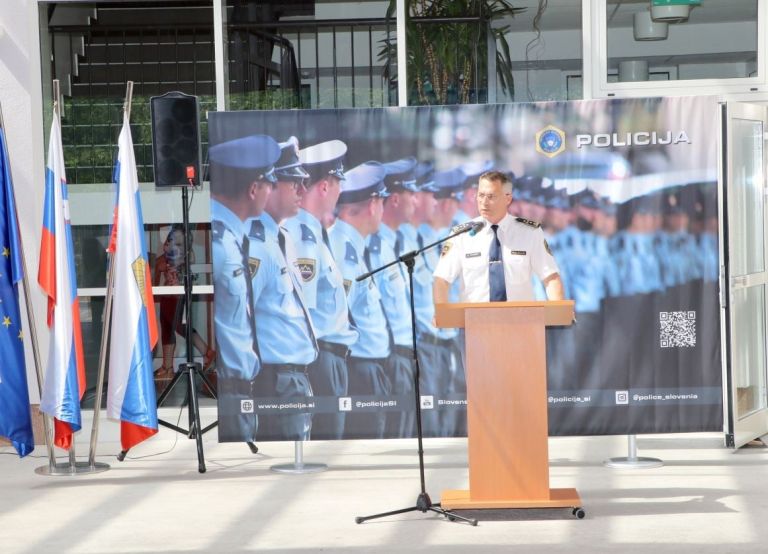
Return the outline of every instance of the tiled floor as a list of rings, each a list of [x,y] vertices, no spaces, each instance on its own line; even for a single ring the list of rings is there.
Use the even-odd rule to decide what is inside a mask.
[[[413,505],[420,489],[415,440],[320,442],[305,445],[305,462],[326,462],[328,470],[318,474],[288,475],[271,472],[270,465],[293,461],[293,443],[263,443],[255,456],[242,444],[217,444],[215,431],[205,436],[206,474],[198,474],[194,442],[166,430],[132,452],[126,462],[115,461],[114,423],[103,422],[98,460],[112,464],[106,473],[76,477],[41,477],[33,469],[46,463],[44,447],[36,449],[38,457],[19,460],[5,447],[0,452],[0,552],[271,552],[344,552],[377,553],[401,551],[468,552],[768,552],[768,447],[753,447],[734,452],[724,449],[719,434],[671,435],[638,438],[639,454],[664,459],[663,468],[643,470],[616,470],[603,467],[602,460],[626,453],[626,437],[557,438],[550,441],[552,487],[577,487],[588,515],[577,521],[567,509],[485,513],[478,527],[449,522],[431,513],[409,513],[356,525],[354,517]],[[442,489],[466,487],[466,440],[432,439],[425,441],[427,490],[437,502]],[[85,459],[88,438],[85,434],[79,456]]]

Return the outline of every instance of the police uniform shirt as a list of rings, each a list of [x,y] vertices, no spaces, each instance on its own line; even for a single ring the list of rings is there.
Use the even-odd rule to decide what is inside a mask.
[[[302,300],[299,279],[294,265],[286,260],[296,259],[290,253],[291,238],[286,235],[286,256],[281,250],[278,235],[280,229],[272,217],[265,212],[258,218],[249,220],[249,261],[254,275],[252,281],[258,344],[263,364],[292,364],[305,365],[313,362],[317,354],[312,335],[311,323],[301,304]],[[300,288],[295,290],[295,284]]]
[[[462,209],[458,209],[455,214],[452,221],[451,226],[454,227],[462,224],[467,222],[471,219],[468,214],[466,214]]]
[[[247,230],[245,223],[229,209],[215,200],[211,200],[213,273],[214,295],[214,320],[216,339],[218,344],[219,370],[223,378],[231,378],[251,380],[259,373],[259,361],[253,347],[247,297],[248,275],[245,269],[242,246]]]
[[[501,244],[507,299],[511,301],[518,300],[533,300],[533,293],[531,278],[534,273],[543,281],[559,272],[557,264],[548,247],[541,227],[535,223],[506,215],[499,223],[497,234]],[[493,234],[489,221],[484,221],[486,226],[473,236],[466,232],[451,240],[443,249],[434,276],[439,277],[450,283],[459,278],[461,285],[461,302],[488,302],[490,297],[489,274],[489,252]]]
[[[414,282],[414,305],[417,333],[425,333],[436,334],[436,329],[431,325],[434,314],[434,305],[432,297],[432,275],[425,262],[422,254],[416,257],[415,261],[413,278]],[[419,248],[418,233],[416,228],[410,223],[400,225],[398,231],[403,241],[402,253],[412,252]]]
[[[403,273],[403,265],[398,263],[378,273],[374,277],[377,286],[382,298],[382,305],[396,345],[407,346],[411,344],[410,308],[408,298],[408,291]],[[394,261],[396,257],[394,253],[396,234],[391,228],[382,223],[377,233],[368,236],[366,240],[371,269],[375,269]]]
[[[330,250],[323,240],[323,230],[320,220],[302,208],[297,215],[283,222],[283,226],[293,239],[296,256],[294,263],[300,275],[305,302],[311,316],[317,338],[329,342],[350,346],[357,340],[358,335],[356,330],[350,326],[347,301],[343,283],[343,278]]]
[[[332,252],[342,274],[344,287],[346,291],[352,323],[359,334],[358,340],[351,346],[351,355],[358,358],[375,359],[383,359],[389,355],[389,336],[386,319],[381,306],[381,297],[372,280],[357,282],[356,278],[367,271],[364,260],[365,241],[362,235],[353,226],[338,218],[328,231]]]

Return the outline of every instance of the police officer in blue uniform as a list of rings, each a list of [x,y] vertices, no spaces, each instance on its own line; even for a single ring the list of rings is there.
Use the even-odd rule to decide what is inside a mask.
[[[365,258],[365,238],[378,230],[382,217],[386,170],[379,162],[366,162],[346,172],[337,206],[337,220],[329,230],[331,249],[342,273],[350,311],[350,319],[360,338],[352,346],[348,360],[350,397],[363,396],[374,397],[363,401],[369,403],[362,412],[354,410],[346,416],[345,438],[384,438],[386,429],[386,412],[376,403],[386,401],[391,391],[391,384],[386,369],[390,353],[391,333],[382,307],[381,296],[372,278],[357,283],[356,278],[369,270]]]
[[[434,305],[432,299],[432,275],[422,254],[415,259],[413,282],[414,305],[420,373],[419,384],[421,396],[421,411],[424,436],[435,437],[440,435],[439,414],[436,404],[438,395],[441,391],[438,384],[439,368],[451,362],[447,351],[432,343],[437,339],[432,321],[434,317]],[[433,162],[420,162],[413,171],[418,190],[414,195],[414,209],[409,221],[401,224],[397,230],[398,242],[402,241],[402,248],[400,254],[418,250],[423,243],[420,239],[417,228],[432,218],[436,204],[435,197],[434,166]],[[426,341],[419,340],[422,337],[427,337]]]
[[[319,352],[317,359],[309,367],[309,378],[318,408],[325,397],[325,409],[314,414],[312,420],[312,439],[344,439],[345,412],[339,409],[339,398],[348,397],[348,377],[347,357],[350,348],[358,339],[357,331],[351,327],[342,274],[332,254],[329,237],[321,222],[334,209],[341,190],[341,181],[345,179],[343,169],[343,160],[348,148],[341,140],[332,140],[301,149],[298,156],[303,168],[309,174],[307,189],[301,195],[298,215],[286,219],[283,225],[295,241],[296,261],[302,280],[304,296],[315,330]]]
[[[254,441],[257,432],[258,420],[253,408],[253,383],[261,369],[253,317],[253,300],[249,286],[254,273],[248,262],[248,220],[262,213],[275,181],[274,166],[280,155],[280,148],[272,138],[264,135],[255,135],[211,146],[209,153],[211,177],[211,204],[214,301],[214,323],[217,342],[218,364],[219,439],[224,442],[235,441]]]
[[[311,320],[304,301],[292,238],[285,229],[279,227],[280,221],[298,214],[299,189],[309,176],[302,168],[298,158],[298,140],[292,138],[281,144],[281,157],[275,165],[276,185],[268,200],[263,214],[250,222],[250,263],[255,274],[252,284],[255,313],[255,326],[262,364],[262,371],[257,382],[257,391],[260,396],[272,399],[271,403],[279,405],[292,404],[285,412],[276,411],[262,416],[262,436],[279,440],[306,440],[310,439],[311,415],[301,404],[308,404],[313,394],[307,372],[317,356],[317,345]]]
[[[415,366],[413,358],[409,294],[405,264],[397,264],[373,276],[382,298],[382,304],[392,335],[392,351],[386,369],[391,385],[391,394],[398,397],[403,411],[388,413],[386,437],[412,437],[415,430],[415,409],[413,402],[415,379]],[[414,176],[417,160],[411,157],[383,164],[386,173],[385,182],[388,196],[384,200],[382,221],[377,232],[368,236],[366,253],[371,270],[381,267],[395,260],[398,241],[398,227],[409,220],[414,210],[414,195],[418,190]]]

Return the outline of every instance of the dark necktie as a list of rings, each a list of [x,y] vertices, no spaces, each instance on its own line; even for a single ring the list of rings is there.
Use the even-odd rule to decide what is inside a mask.
[[[394,343],[394,339],[392,331],[387,318],[382,297],[380,294],[379,302],[389,337],[390,351],[392,351],[392,347]],[[370,257],[370,253],[368,248],[366,247],[364,251],[364,260],[366,268],[370,272],[371,270]],[[373,280],[374,278],[372,275],[369,279]],[[376,283],[372,281],[374,284]]]
[[[395,255],[399,258],[402,252],[403,247],[404,237],[402,231],[398,230],[396,233],[395,251]]]
[[[256,323],[254,314],[255,310],[253,295],[252,280],[251,270],[249,260],[249,240],[248,236],[243,236],[241,250],[242,256],[243,274],[246,281],[246,292],[247,302],[246,311],[251,331],[253,349],[260,361],[261,360],[256,331]]]
[[[322,238],[324,243],[330,252],[332,252],[331,245],[330,246],[329,236],[326,229],[322,226]]]
[[[311,341],[317,351],[317,345],[316,338],[312,322],[303,300],[303,298],[299,292],[300,288],[300,285],[287,257],[286,252],[285,237],[282,231],[278,231],[278,242],[286,264],[286,269],[288,272],[292,285],[295,300],[297,301],[303,312],[306,322]]]
[[[507,301],[502,255],[500,242],[497,233],[498,229],[498,225],[494,224],[491,228],[494,234],[491,244],[489,254],[489,270],[490,302]]]

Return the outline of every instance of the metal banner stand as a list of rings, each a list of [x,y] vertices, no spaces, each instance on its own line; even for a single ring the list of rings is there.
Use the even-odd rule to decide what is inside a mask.
[[[68,461],[64,463],[56,463],[52,446],[49,416],[44,415],[44,424],[47,444],[49,451],[49,465],[36,467],[35,474],[51,476],[73,476],[103,472],[109,469],[109,465],[95,462],[93,455],[89,456],[89,462],[77,462],[76,458],[74,438],[68,453]],[[24,262],[24,284],[28,319],[33,341],[33,352],[38,374],[38,385],[42,396],[42,372],[40,368],[36,334],[35,333],[34,318],[28,295],[28,286],[26,273],[26,262]],[[61,122],[60,97],[60,88],[58,80],[53,80],[54,105],[53,106],[54,116]],[[97,407],[94,411],[94,427],[97,427],[98,417]],[[97,390],[97,402],[100,402],[100,386]]]
[[[637,457],[636,435],[628,435],[628,455],[625,457],[618,457],[610,458],[604,461],[603,465],[610,468],[621,469],[650,469],[664,466],[664,462],[660,459],[649,457]]]
[[[303,458],[303,441],[295,441],[295,459],[294,463],[280,464],[271,466],[270,470],[280,473],[293,474],[299,474],[316,473],[324,471],[328,469],[327,464],[317,463],[304,463]]]

